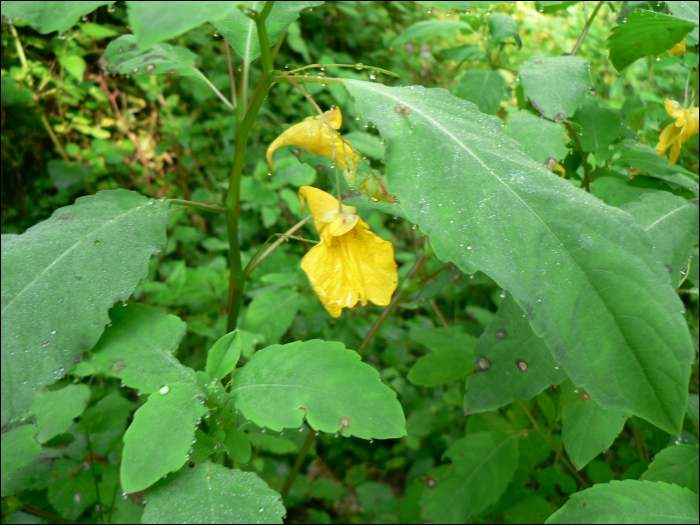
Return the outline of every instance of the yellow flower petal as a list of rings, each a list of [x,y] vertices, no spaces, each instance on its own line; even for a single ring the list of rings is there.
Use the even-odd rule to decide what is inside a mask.
[[[670,49],[667,51],[669,54],[676,55],[683,55],[687,53],[686,41],[685,37],[683,40],[675,45]]]
[[[274,173],[274,164],[272,160],[272,153],[283,146],[293,145],[302,147],[312,154],[333,159],[333,147],[335,145],[336,161],[341,168],[355,170],[359,157],[354,151],[349,141],[344,140],[336,130],[342,125],[342,113],[338,107],[325,112],[325,115],[333,129],[333,140],[327,125],[320,115],[306,118],[301,122],[289,128],[274,140],[267,149],[266,157],[270,168],[270,174]]]
[[[306,254],[301,265],[308,277],[312,286],[327,310],[334,317],[340,317],[343,308],[352,308],[358,301],[364,306],[370,301],[378,305],[388,305],[399,281],[392,243],[382,239],[372,232],[367,224],[357,215],[354,207],[344,205],[341,213],[336,199],[329,194],[313,187],[305,186],[300,189],[302,204],[308,204],[315,221],[315,225],[321,237],[321,242]]]
[[[665,99],[665,108],[668,114],[677,121],[665,127],[661,134],[656,149],[657,154],[663,157],[670,146],[671,150],[669,160],[669,164],[674,165],[679,157],[681,150],[681,146],[693,136],[698,133],[698,107],[693,107],[689,109],[685,109],[677,102],[669,99]]]

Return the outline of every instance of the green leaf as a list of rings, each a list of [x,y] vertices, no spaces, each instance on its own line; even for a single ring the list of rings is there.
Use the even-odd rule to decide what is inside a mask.
[[[252,432],[247,435],[251,445],[260,451],[264,451],[279,455],[289,454],[297,451],[298,447],[296,443],[288,438],[280,437],[280,435],[274,436],[267,433],[256,432]]]
[[[82,82],[84,72],[87,66],[86,62],[81,56],[77,55],[70,55],[59,57],[59,61],[69,74],[70,74],[80,82]]]
[[[355,436],[365,439],[390,439],[406,435],[404,414],[394,391],[380,381],[379,372],[362,362],[356,351],[345,349],[342,343],[315,340],[306,342],[296,342],[285,345],[272,345],[257,352],[248,363],[236,372],[232,393],[235,397],[235,406],[249,419],[259,425],[276,431],[298,427],[306,420],[313,429],[325,432],[341,432],[344,437]]]
[[[624,480],[595,485],[588,489],[573,494],[565,504],[544,522],[548,524],[567,523],[638,523],[642,524],[669,523],[697,523],[699,508],[697,495],[688,489],[660,482],[656,483],[648,481]]]
[[[558,384],[566,377],[564,371],[556,367],[556,363],[543,340],[535,335],[522,311],[509,294],[501,304],[495,318],[480,337],[474,359],[477,364],[477,373],[469,376],[467,380],[464,402],[465,411],[472,413],[496,409],[518,399],[529,399],[553,384]]]
[[[157,2],[130,2],[128,11],[129,21],[140,47],[147,48],[156,44],[176,37],[209,21],[217,20],[230,11],[238,9],[235,3],[221,1],[184,1],[171,4],[165,4]],[[246,4],[250,2],[240,2]]]
[[[687,411],[688,416],[693,420],[697,422],[700,419],[699,414],[700,410],[699,409],[700,403],[698,394],[689,394],[688,402]]]
[[[11,479],[18,470],[36,459],[41,454],[41,447],[34,438],[39,429],[34,425],[24,425],[3,433],[1,437],[1,459],[2,485],[1,496],[3,497],[13,492],[9,483]]]
[[[156,392],[163,387],[180,383],[195,384],[195,376],[192,369],[181,364],[173,354],[177,350],[179,343],[186,331],[186,324],[176,316],[143,304],[137,303],[124,308],[117,306],[110,312],[114,326],[108,328],[94,350],[94,362],[103,366],[113,375],[121,378],[124,384],[148,394]]]
[[[688,189],[697,197],[698,195],[698,175],[678,165],[670,166],[667,159],[659,156],[654,149],[646,145],[638,144],[626,143],[623,148],[623,152],[616,163],[621,166],[631,166],[636,168],[652,177],[668,182],[676,186]]]
[[[467,22],[443,20],[429,20],[415,23],[409,26],[399,35],[392,41],[391,46],[395,46],[405,44],[415,39],[424,38],[436,35],[440,35],[443,39],[455,34],[460,30],[466,30],[471,32],[471,27]]]
[[[539,12],[551,13],[559,11],[567,8],[578,3],[577,1],[538,1],[534,4]]]
[[[297,290],[287,288],[283,289],[276,289],[265,292],[255,298],[249,305],[243,327],[249,331],[263,334],[268,342],[278,342],[292,323],[300,306],[300,296]]]
[[[440,260],[453,262],[467,274],[481,269],[512,295],[528,319],[535,335],[543,338],[555,358],[575,384],[584,389],[603,407],[625,409],[677,435],[685,412],[690,367],[694,354],[682,305],[661,264],[645,256],[652,247],[647,235],[626,212],[610,207],[535,163],[501,128],[501,120],[479,113],[474,106],[451,96],[444,90],[409,87],[386,87],[376,83],[348,80],[343,82],[355,98],[358,111],[376,125],[387,142],[386,168],[389,187],[395,192],[408,219],[421,227]]]
[[[355,131],[342,136],[352,144],[353,148],[366,155],[379,160],[383,159],[384,155],[385,147],[380,141],[379,137],[368,133]]]
[[[88,508],[97,502],[97,494],[95,486],[94,473],[85,469],[81,469],[77,474],[68,476],[60,483],[56,482],[49,485],[47,497],[51,505],[56,509],[60,509],[60,515],[71,520],[76,520]],[[80,493],[80,497],[75,496]]]
[[[234,460],[245,464],[250,460],[252,449],[251,451],[250,435],[234,427],[226,429],[226,435],[224,443],[228,449],[228,455]]]
[[[113,3],[109,1],[73,1],[69,2],[57,1],[28,2],[24,1],[2,1],[0,13],[6,17],[26,20],[40,33],[44,34],[56,31],[68,31],[82,16],[90,13],[99,7]]]
[[[265,1],[241,1],[235,3],[235,8],[230,10],[212,22],[227,41],[245,63],[249,63],[260,56],[259,38],[255,22],[244,14],[237,6],[242,5],[259,13],[264,9]],[[297,20],[302,10],[323,4],[323,1],[296,1],[294,2],[275,2],[265,23],[270,46],[274,45],[282,36],[293,22]]]
[[[412,383],[427,386],[434,386],[465,377],[474,370],[473,351],[477,341],[476,338],[465,333],[457,326],[426,329],[411,329],[411,338],[432,349],[432,352],[419,358],[411,368],[407,377]]]
[[[455,90],[455,95],[462,99],[476,104],[481,112],[494,115],[505,96],[505,80],[497,71],[469,70],[461,77],[460,81]]]
[[[569,379],[561,384],[562,428],[563,442],[567,453],[576,469],[580,470],[590,461],[611,445],[624,426],[628,415],[623,411],[616,409],[605,409],[599,406],[585,391],[575,388]]]
[[[95,405],[88,408],[82,415],[78,428],[81,429],[86,429],[93,433],[105,432],[114,428],[119,427],[126,428],[126,420],[134,410],[136,408],[136,404],[128,400],[120,394],[113,392],[100,399]]]
[[[68,166],[62,159],[53,159],[47,162],[47,169],[56,189],[60,190],[64,190],[75,184],[79,183],[85,179],[90,171],[84,166],[75,162]]]
[[[698,2],[676,1],[666,1],[666,6],[674,17],[682,19],[697,25],[697,22],[699,18],[699,11],[700,11]],[[699,37],[699,30],[697,26],[691,31],[690,35],[697,41]]]
[[[590,91],[591,83],[589,64],[577,56],[546,57],[540,56],[534,56],[522,64],[519,69],[525,94],[536,109],[544,116],[556,122],[567,117],[571,117],[581,105]]]
[[[238,335],[239,331],[234,331],[227,334],[217,341],[207,354],[206,369],[206,373],[212,378],[220,379],[233,371],[241,355],[241,339]]]
[[[446,60],[456,61],[460,62],[463,61],[486,61],[486,54],[478,45],[471,44],[464,45],[442,50],[440,52]]]
[[[421,496],[422,518],[435,523],[466,523],[472,515],[479,512],[498,500],[512,479],[518,464],[518,442],[519,434],[511,435],[500,432],[479,432],[457,440],[444,452],[444,457],[452,460],[453,467],[443,479],[437,479],[434,488],[429,484]]]
[[[419,4],[428,7],[436,7],[447,10],[453,9],[466,10],[476,7],[485,7],[507,3],[504,1],[447,1],[425,0],[423,1],[415,1]]]
[[[638,200],[623,205],[622,209],[633,216],[638,224],[648,233],[654,245],[653,255],[659,258],[664,264],[671,275],[672,286],[677,287],[685,276],[688,265],[688,261],[698,238],[699,218],[697,201],[690,201],[667,192],[660,191],[641,195]]]
[[[537,117],[529,111],[521,110],[511,115],[507,123],[506,133],[521,145],[529,156],[537,162],[544,164],[547,159],[552,158],[558,161],[563,159],[569,151],[564,144],[561,125],[552,122],[542,117]]]
[[[282,523],[282,518],[286,513],[279,494],[270,488],[255,473],[229,469],[221,465],[209,461],[191,468],[184,468],[148,491],[148,501],[143,517],[143,523]]]
[[[516,42],[520,44],[520,38],[518,34],[518,28],[515,19],[511,16],[499,13],[491,15],[488,22],[491,41],[502,42],[509,38],[515,38]]]
[[[124,445],[120,476],[122,487],[128,494],[145,489],[170,472],[179,470],[186,463],[199,418],[209,409],[203,403],[202,395],[196,384],[177,383],[170,386],[167,392],[151,394],[146,403],[135,412],[133,421],[124,435]]]
[[[693,22],[645,9],[636,9],[625,17],[622,23],[612,28],[612,32],[608,38],[608,46],[610,59],[614,67],[619,71],[623,70],[640,58],[647,56],[657,56],[671,48],[685,37],[687,33],[698,26],[697,19]]]
[[[109,321],[107,311],[113,304],[128,299],[140,279],[146,278],[149,258],[165,245],[168,216],[168,203],[161,201],[152,201],[136,193],[124,190],[113,190],[79,198],[73,205],[57,209],[49,219],[34,226],[21,235],[2,235],[2,260],[4,273],[2,281],[2,424],[18,417],[31,403],[36,391],[57,381],[73,363],[77,356],[93,347]]]
[[[581,125],[581,131],[577,134],[579,142],[584,150],[593,153],[599,163],[612,156],[613,152],[608,149],[608,145],[620,136],[621,119],[611,110],[599,107],[594,97],[586,97],[582,105],[576,112],[571,120]]]
[[[658,186],[653,186],[639,185],[638,182],[645,182],[643,178],[630,179],[627,175],[623,175],[609,171],[610,175],[599,176],[590,183],[591,194],[604,202],[610,206],[618,207],[636,200],[646,193],[651,193],[664,189],[669,190],[668,186],[658,181],[652,181],[658,183]]]
[[[80,25],[80,31],[86,35],[94,37],[97,40],[103,40],[109,38],[118,36],[120,33],[111,28],[100,24],[88,22]]]
[[[124,35],[112,41],[108,46],[99,61],[100,68],[113,75],[120,74],[132,76],[147,76],[161,74],[168,74],[186,76],[201,76],[195,65],[196,55],[186,48],[156,44],[149,47],[137,45],[136,38],[132,35]],[[148,2],[137,2],[138,5],[149,4]],[[163,5],[156,2],[154,5]]]
[[[698,445],[679,445],[666,448],[656,455],[646,471],[639,480],[660,481],[675,484],[689,489],[697,494],[699,490],[699,452]]]
[[[76,385],[69,385],[59,390],[41,392],[34,398],[33,411],[37,417],[37,424],[39,431],[36,437],[37,441],[41,443],[48,441],[54,437],[67,431],[73,423],[73,419],[81,415],[85,409],[90,399],[90,390],[87,385],[80,384]]]
[[[367,513],[373,516],[388,515],[398,513],[400,501],[388,484],[375,481],[365,481],[355,486],[355,492],[358,498],[360,506]]]

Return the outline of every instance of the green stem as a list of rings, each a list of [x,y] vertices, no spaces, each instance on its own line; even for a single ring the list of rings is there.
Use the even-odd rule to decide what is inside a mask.
[[[311,214],[294,225],[277,240],[264,252],[258,257],[251,260],[244,270],[246,276],[250,274],[253,270],[283,242],[285,242],[295,232],[308,222],[312,218]]]
[[[589,166],[587,162],[588,152],[584,151],[579,141],[577,136],[576,131],[568,122],[564,122],[564,125],[568,132],[574,144],[581,155],[583,162],[584,176],[581,182],[581,187],[585,186],[586,191],[590,193],[590,179]]]
[[[605,2],[604,1],[600,1],[587,21],[585,26],[571,54],[574,57],[578,52],[582,43],[586,36],[594,19],[598,12],[602,7]]]
[[[315,438],[315,432],[311,428],[309,434],[300,452],[297,457],[292,469],[289,474],[281,491],[281,495],[284,500],[303,462]]]
[[[300,76],[293,76],[281,75],[273,77],[273,81],[276,83],[291,83],[295,81],[299,83],[315,83],[324,84],[339,85],[343,86],[344,84],[343,80],[341,79],[323,77],[323,78]]]
[[[177,204],[212,212],[219,213],[224,213],[227,211],[220,207],[215,206],[211,206],[207,204],[196,202],[179,199],[169,199],[169,202],[173,204]]]
[[[266,75],[272,70],[272,59],[271,52],[266,29],[265,22],[274,4],[274,1],[267,1],[261,13],[255,15],[254,20],[257,26],[260,45],[261,58],[263,66],[263,71]]]
[[[89,432],[85,430],[85,433],[88,451],[90,455],[90,463],[94,481],[96,493],[100,515],[100,522],[104,525],[105,520],[102,501],[100,495],[99,485],[97,477],[97,473],[95,468],[94,457],[94,453],[91,445],[91,441]]]
[[[416,261],[404,280],[403,284],[395,295],[391,302],[382,312],[364,339],[357,351],[361,355],[363,354],[370,342],[391,312],[399,301],[407,285],[420,268],[425,260],[425,255],[421,254]]]
[[[402,78],[397,74],[385,69],[373,66],[361,64],[312,64],[303,67],[297,68],[287,72],[289,74],[291,74],[308,69],[315,68],[340,67],[353,68],[357,70],[369,69],[391,76],[398,78]]]

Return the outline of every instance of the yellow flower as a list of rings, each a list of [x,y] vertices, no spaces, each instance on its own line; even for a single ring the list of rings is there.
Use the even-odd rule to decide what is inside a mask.
[[[338,200],[328,193],[310,186],[302,186],[299,191],[302,208],[308,203],[317,230],[322,240],[304,256],[301,265],[319,298],[330,315],[336,318],[340,316],[343,308],[352,308],[359,300],[364,307],[368,300],[375,304],[384,306],[389,304],[398,283],[397,267],[391,242],[382,239],[369,230],[369,226],[357,215],[355,207],[343,205],[339,208]]]
[[[683,55],[687,53],[686,43],[686,39],[684,38],[683,40],[675,45],[670,49],[667,51],[669,54],[676,55]]]
[[[694,107],[687,109],[682,108],[678,102],[667,99],[665,101],[665,106],[667,113],[677,121],[669,125],[664,129],[660,136],[656,149],[657,155],[664,156],[669,147],[671,147],[669,163],[671,166],[675,164],[680,154],[681,145],[688,141],[691,137],[698,133],[699,127],[699,107]]]
[[[266,158],[270,167],[270,174],[274,173],[274,165],[272,159],[273,152],[282,146],[293,145],[302,147],[312,154],[333,159],[333,144],[335,144],[336,162],[344,170],[354,171],[360,156],[355,153],[349,141],[343,139],[336,130],[342,126],[342,115],[340,109],[336,107],[324,113],[333,130],[333,141],[328,126],[320,115],[307,118],[286,130],[271,143],[267,150]]]

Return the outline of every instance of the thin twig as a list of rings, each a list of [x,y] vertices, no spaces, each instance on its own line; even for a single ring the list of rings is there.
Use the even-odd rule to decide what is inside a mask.
[[[100,521],[103,525],[105,522],[103,507],[100,495],[98,479],[97,478],[97,473],[95,468],[94,455],[91,443],[90,435],[88,430],[86,430],[85,433],[90,460],[91,470],[92,470],[96,493],[98,503],[98,507],[100,515]]]
[[[576,131],[570,123],[564,121],[564,125],[568,132],[577,149],[581,155],[583,163],[584,173],[584,177],[581,183],[581,186],[585,186],[586,191],[590,193],[590,179],[589,166],[587,160],[588,156],[588,152],[584,151],[578,139]]]
[[[307,223],[312,218],[311,214],[294,225],[277,240],[264,252],[258,257],[254,259],[248,264],[244,270],[244,274],[247,276],[271,253],[281,244],[286,241],[289,236]]]
[[[362,342],[357,351],[359,355],[363,354],[372,339],[376,334],[386,319],[393,310],[400,299],[409,282],[421,267],[425,259],[425,255],[421,254],[416,261],[404,280],[403,284],[396,293],[391,302],[382,312],[369,331]]]
[[[604,1],[600,1],[587,21],[585,26],[571,54],[574,57],[578,52],[582,43],[586,36],[588,32],[593,20],[605,2]]]
[[[233,68],[233,63],[230,48],[228,41],[224,39],[225,48],[226,52],[227,62],[229,72],[229,76],[231,87],[232,105],[235,109],[237,106],[237,97],[235,79]]]
[[[285,498],[309,450],[315,438],[315,432],[311,428],[309,434],[302,448],[297,457],[293,467],[289,474],[281,491],[281,496],[283,500]]]

